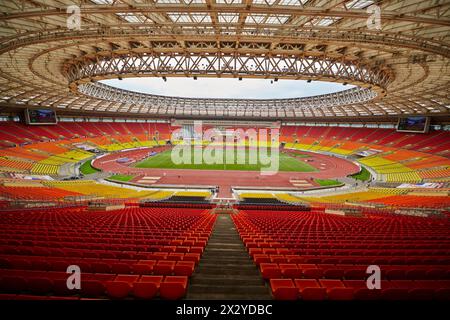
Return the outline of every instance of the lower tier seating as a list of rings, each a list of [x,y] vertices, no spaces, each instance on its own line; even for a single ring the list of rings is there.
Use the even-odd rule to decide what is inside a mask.
[[[216,217],[201,209],[171,208],[145,208],[133,207],[109,212],[90,212],[85,208],[9,211],[0,212],[0,291],[4,299],[44,298],[49,299],[67,297],[71,299],[90,298],[101,298],[120,299],[129,298],[150,299],[156,297],[167,299],[179,299],[185,295],[189,278],[198,264],[211,232]],[[81,289],[68,290],[66,283],[68,277],[67,268],[72,265],[77,265],[81,270]]]
[[[363,218],[340,216],[315,212],[255,210],[241,211],[238,215],[233,216],[233,220],[250,255],[271,287],[274,299],[332,300],[375,299],[391,300],[412,299],[450,299],[450,220],[441,218],[425,218],[388,215],[381,218],[376,216]],[[377,265],[381,271],[381,289],[370,290],[365,283],[369,275],[366,271],[369,265]]]

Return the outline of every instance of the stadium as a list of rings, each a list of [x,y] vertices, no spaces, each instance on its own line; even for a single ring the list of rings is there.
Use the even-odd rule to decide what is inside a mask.
[[[450,300],[450,5],[449,1],[293,0],[39,0],[27,1],[1,1],[0,30],[0,300],[164,300],[321,301]],[[133,80],[144,84],[150,91],[135,89]],[[229,90],[229,95],[212,96],[215,82],[219,93]],[[280,96],[273,93],[289,83],[290,87]],[[257,95],[248,93],[255,82]],[[296,93],[301,86],[307,94]]]

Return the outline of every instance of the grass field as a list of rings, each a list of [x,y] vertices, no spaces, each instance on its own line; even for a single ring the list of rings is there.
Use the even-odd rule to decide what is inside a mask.
[[[353,177],[355,179],[363,181],[368,181],[371,177],[371,175],[369,171],[365,168],[361,166],[361,171],[358,173],[350,176]]]
[[[262,168],[268,168],[271,164],[262,164],[258,161],[255,165],[248,162],[250,152],[247,147],[245,150],[245,155],[246,163],[242,164],[238,163],[214,164],[209,164],[205,163],[199,164],[195,164],[194,159],[194,152],[191,152],[189,163],[175,164],[171,158],[171,149],[146,159],[136,164],[135,167],[142,168],[156,168],[179,169],[191,169],[214,170],[235,170],[254,171],[258,171]],[[317,171],[317,169],[302,161],[285,154],[281,153],[279,155],[279,167],[278,171],[293,172],[312,172]],[[235,159],[237,158],[235,150]],[[225,151],[224,153],[224,160],[225,158]],[[270,157],[270,151],[269,153],[269,159]]]
[[[126,182],[131,180],[135,177],[132,175],[125,175],[117,174],[107,178],[110,180],[121,181]]]
[[[80,172],[83,174],[90,174],[98,172],[99,170],[91,166],[91,160],[89,160],[85,162],[80,166]]]
[[[330,179],[315,179],[313,180],[321,186],[330,186],[341,185],[342,183],[338,181]]]

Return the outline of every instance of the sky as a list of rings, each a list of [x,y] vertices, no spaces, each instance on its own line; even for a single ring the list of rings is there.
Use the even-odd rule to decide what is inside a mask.
[[[244,79],[240,82],[238,79],[214,78],[198,78],[196,81],[191,78],[167,78],[167,82],[164,82],[162,78],[149,77],[147,78],[125,78],[121,80],[116,79],[100,81],[103,83],[119,88],[137,92],[160,95],[171,96],[197,98],[229,98],[252,99],[269,99],[292,98],[304,97],[325,94],[336,92],[352,88],[351,85],[344,86],[340,83],[312,81],[311,83],[301,80],[280,80],[271,84],[271,79]]]

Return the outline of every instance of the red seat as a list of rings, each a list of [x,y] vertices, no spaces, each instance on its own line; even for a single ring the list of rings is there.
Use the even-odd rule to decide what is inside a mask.
[[[295,286],[294,282],[290,279],[270,279],[270,285],[272,290],[272,294],[275,299],[278,300],[296,300],[298,296],[298,290]]]
[[[164,280],[160,285],[160,294],[161,298],[173,300],[182,298],[186,293],[188,278],[185,276],[167,276]]]
[[[150,299],[156,296],[160,286],[160,284],[163,280],[163,276],[142,276],[139,282],[135,282],[133,285],[133,294],[136,298],[145,299]]]
[[[435,294],[434,292],[435,299],[440,300],[450,300],[450,288],[443,288],[435,290]]]
[[[80,261],[75,264],[79,266],[82,273],[91,272],[92,272],[91,265],[90,263],[84,261]]]
[[[50,270],[50,263],[44,260],[34,260],[30,262],[32,263],[31,268],[33,270],[41,270],[45,271]]]
[[[130,265],[123,263],[114,263],[111,265],[111,269],[112,273],[123,274],[130,274],[132,271],[132,267],[131,269]]]
[[[350,270],[346,270],[345,273],[344,277],[347,279],[353,280],[366,279],[368,276],[364,270],[356,269],[348,269]]]
[[[295,255],[285,255],[285,256],[287,259],[288,263],[304,263],[305,261],[304,257],[299,256]]]
[[[170,254],[168,255],[167,260],[174,261],[182,261],[184,258],[184,253],[181,253],[176,252],[172,253],[168,253]]]
[[[262,263],[270,263],[270,257],[266,254],[261,254],[257,253],[259,254],[254,254],[253,259],[257,266],[258,265]]]
[[[102,296],[103,296],[105,292],[105,288],[104,284],[100,281],[96,280],[85,280],[81,282],[81,294],[85,296],[97,297]]]
[[[321,288],[317,280],[313,279],[295,279],[294,281],[295,285],[298,289],[300,294],[300,298],[303,300],[325,300],[326,298],[326,290],[325,288]]]
[[[133,273],[143,275],[147,275],[152,274],[154,266],[153,265],[138,263],[136,264],[134,264],[132,268],[133,269]]]
[[[281,272],[277,264],[275,263],[261,263],[260,266],[260,270],[262,274],[262,277],[265,279],[281,278]]]
[[[324,275],[325,278],[330,279],[340,279],[344,277],[344,271],[340,269],[327,269],[329,270],[325,270]]]
[[[303,269],[302,271],[304,278],[313,279],[319,279],[323,277],[323,273],[322,269],[314,268],[310,268],[306,269]]]
[[[71,295],[76,294],[80,292],[79,290],[75,289],[72,290],[67,287],[67,280],[65,279],[56,279],[54,280],[53,281],[53,292],[57,295]]]
[[[53,283],[50,279],[46,278],[29,278],[28,281],[28,287],[31,292],[39,294],[46,294],[51,292],[53,287]]]
[[[138,282],[140,276],[138,275],[131,275],[124,274],[120,275],[117,275],[114,279],[114,281],[126,282],[130,284],[131,285],[136,282]]]
[[[24,259],[18,258],[13,258],[15,259],[10,259],[10,264],[11,268],[15,269],[26,270],[31,269],[32,265],[30,261]]]
[[[323,279],[324,280],[319,280],[320,286],[327,289],[327,292],[332,289],[335,288],[346,288],[341,280],[337,280]]]
[[[193,261],[197,264],[198,263],[200,259],[200,255],[199,253],[195,253],[189,252],[184,255],[184,259],[182,260],[187,261]]]
[[[408,279],[415,280],[419,280],[426,279],[426,271],[422,269],[412,269],[406,271],[406,278]]]
[[[426,271],[425,278],[428,279],[444,279],[446,274],[445,270],[441,269],[430,269]]]
[[[189,251],[187,252],[192,253],[202,254],[204,250],[203,247],[197,246],[191,246]]]
[[[5,269],[7,269],[11,267],[11,264],[9,259],[5,258],[0,258],[0,268]]]
[[[386,278],[390,280],[401,279],[405,279],[406,277],[406,275],[405,270],[399,269],[391,269],[393,270],[388,270],[386,273]]]
[[[190,247],[184,246],[177,246],[175,252],[180,253],[188,253],[190,251]]]
[[[284,278],[289,278],[293,279],[297,278],[301,278],[302,274],[301,270],[298,268],[296,264],[288,263],[281,263],[280,265],[279,263],[279,268]]]
[[[327,291],[328,298],[331,300],[353,300],[353,289],[351,288],[332,288]]]
[[[110,273],[111,271],[111,267],[109,264],[102,262],[94,262],[96,263],[92,263],[91,268],[92,266],[92,271],[96,273]]]
[[[376,289],[360,288],[354,288],[353,291],[353,295],[354,299],[359,300],[375,300],[379,299],[381,294],[381,290]]]
[[[386,300],[406,300],[408,297],[408,289],[398,288],[388,288],[386,289],[382,289],[381,292],[381,299]]]
[[[109,281],[107,282],[106,283],[106,291],[108,296],[114,299],[122,299],[127,297],[131,290],[131,287],[129,283],[124,281]]]
[[[160,275],[171,275],[174,269],[176,263],[175,261],[171,261],[161,260],[157,262],[157,263],[154,267],[154,273]]]
[[[18,293],[24,291],[28,288],[28,284],[25,278],[20,276],[2,276],[0,280],[0,288],[1,288],[3,292],[8,292],[6,293],[14,292]]]
[[[116,258],[121,259],[133,259],[133,255],[132,253],[124,252],[120,252],[116,254]]]
[[[191,261],[178,261],[175,266],[174,269],[174,274],[178,276],[191,276],[194,271],[195,266],[195,262]]]
[[[287,263],[287,260],[284,255],[273,254],[271,255],[270,256],[270,261],[273,263]]]

